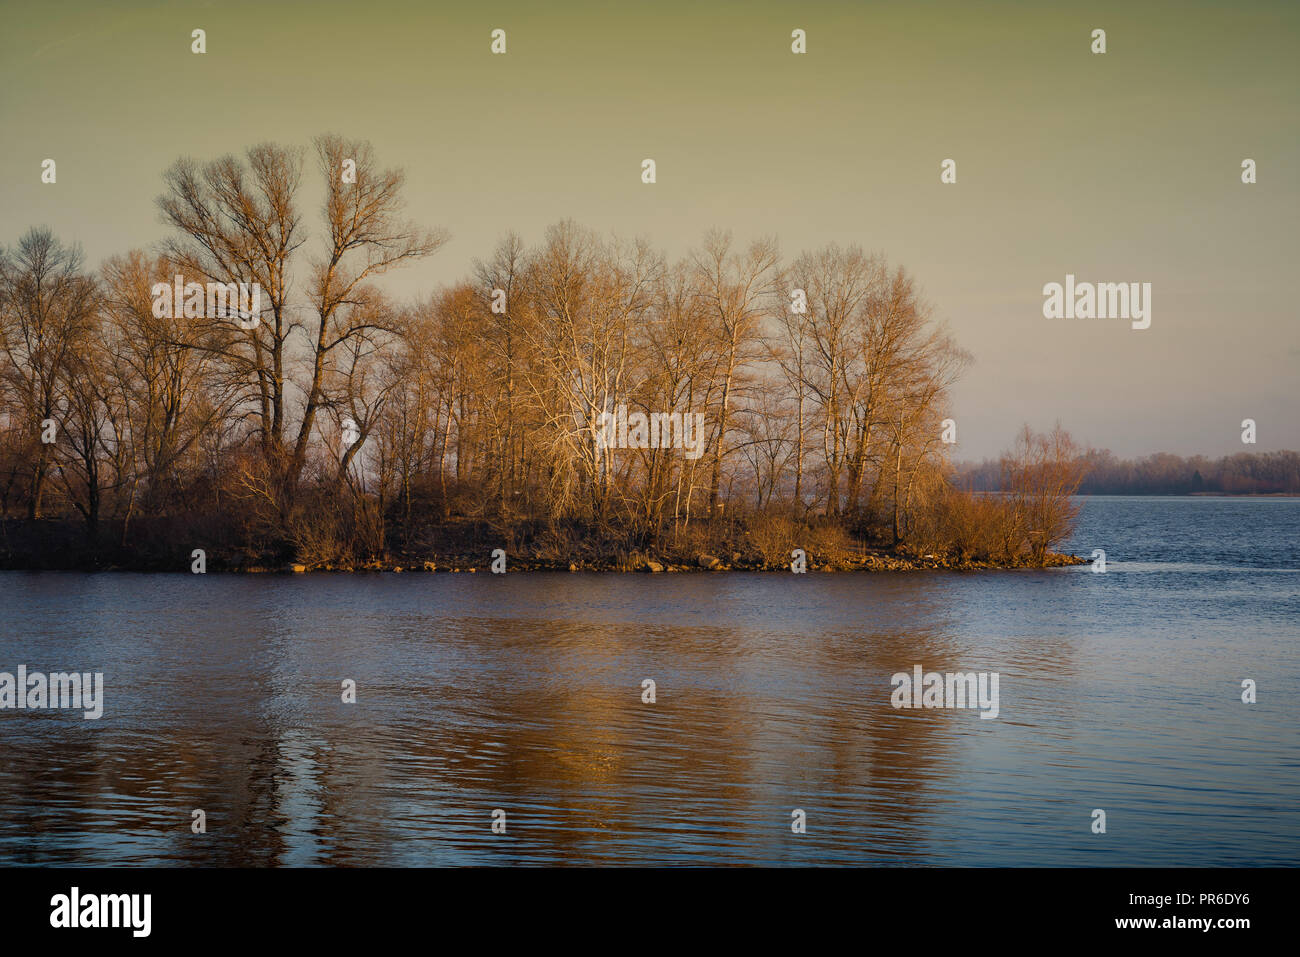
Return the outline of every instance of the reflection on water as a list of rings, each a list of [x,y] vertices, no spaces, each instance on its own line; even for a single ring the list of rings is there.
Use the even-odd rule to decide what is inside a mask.
[[[1107,549],[1107,575],[1078,568],[1029,573],[857,575],[428,575],[259,577],[7,573],[0,576],[0,669],[103,670],[106,716],[96,723],[65,712],[0,711],[0,863],[182,863],[226,865],[596,863],[1295,864],[1300,847],[1295,641],[1300,613],[1300,502],[1100,499],[1087,503],[1075,550]],[[978,711],[894,711],[889,677],[919,664],[931,671],[999,671],[1000,717],[980,721]],[[1240,703],[1241,678],[1259,682],[1259,703]],[[1091,835],[1091,809],[1107,809],[1108,834]],[[807,834],[790,833],[791,809],[807,811]],[[190,833],[191,810],[207,812],[208,834]],[[492,809],[506,809],[508,833],[491,834]],[[357,704],[340,702],[342,679],[357,680]],[[640,682],[657,682],[657,704],[642,704]]]

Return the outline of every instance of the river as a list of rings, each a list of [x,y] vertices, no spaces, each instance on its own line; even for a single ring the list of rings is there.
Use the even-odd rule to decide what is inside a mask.
[[[1300,499],[1098,498],[1086,500],[1071,550],[1106,550],[1106,573],[1083,566],[1044,571],[860,573],[218,575],[0,572],[0,670],[103,672],[103,717],[92,721],[71,710],[0,710],[0,864],[366,865],[563,864],[1296,865],[1300,852]],[[967,709],[894,709],[891,675],[923,670],[999,674],[998,717]],[[341,701],[343,680],[356,681],[356,703]],[[1255,681],[1257,701],[1242,702],[1243,680]],[[1094,809],[1105,810],[1106,833],[1093,833]],[[643,679],[655,681],[655,703],[643,702]],[[193,833],[194,810],[205,812],[206,833]],[[504,834],[492,831],[495,810],[504,811]],[[806,821],[804,834],[791,830],[796,809]]]

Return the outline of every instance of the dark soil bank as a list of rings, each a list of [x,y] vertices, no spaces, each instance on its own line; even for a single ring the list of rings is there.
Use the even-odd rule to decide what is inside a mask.
[[[120,529],[105,528],[92,540],[78,522],[13,520],[0,523],[0,570],[43,570],[193,572],[199,563],[196,551],[202,551],[201,568],[206,572],[266,573],[273,572],[465,572],[492,571],[497,548],[504,552],[505,567],[508,572],[535,571],[676,573],[741,571],[792,572],[800,562],[793,545],[780,561],[759,552],[749,542],[723,542],[706,552],[684,553],[681,546],[628,549],[576,542],[570,554],[556,554],[556,547],[529,542],[513,547],[485,528],[447,528],[439,541],[413,550],[395,549],[382,560],[301,562],[289,549],[268,548],[258,554],[195,534],[183,545],[164,534],[143,534],[129,546],[119,544]],[[1084,564],[1088,559],[1049,551],[1040,563],[1026,556],[1016,562],[998,563],[952,555],[920,554],[903,547],[810,544],[803,550],[801,569],[810,572],[961,570],[1026,567],[1055,567]]]

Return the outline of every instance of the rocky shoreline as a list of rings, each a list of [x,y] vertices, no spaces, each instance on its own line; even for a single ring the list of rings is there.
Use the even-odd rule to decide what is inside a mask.
[[[739,556],[727,559],[701,554],[694,563],[684,564],[649,558],[566,562],[528,558],[507,558],[507,572],[642,573],[650,574],[744,572],[792,573],[790,564],[776,564],[746,560]],[[879,552],[851,558],[818,560],[810,556],[806,563],[806,572],[863,572],[962,571],[1053,568],[1088,564],[1088,559],[1074,555],[1049,552],[1041,564],[1028,561],[1016,564],[956,560],[933,555],[905,556]],[[307,573],[491,573],[491,558],[475,560],[467,556],[454,556],[447,559],[412,562],[369,562],[358,566],[326,564],[311,567],[296,563],[281,567],[256,566],[224,567],[212,570],[244,574]]]
[[[569,541],[554,541],[532,534],[512,535],[481,526],[449,527],[432,540],[393,547],[382,559],[356,560],[335,554],[313,562],[285,547],[250,552],[236,543],[186,530],[163,528],[134,548],[112,545],[120,530],[92,545],[74,522],[0,522],[0,571],[93,571],[264,574],[345,573],[490,573],[505,564],[505,572],[668,573],[768,572],[790,574],[798,563],[805,572],[875,572],[962,571],[1055,567],[1086,564],[1089,559],[1048,551],[1042,562],[1035,562],[1026,551],[1012,561],[967,558],[909,547],[846,541],[817,529],[808,529],[805,537],[792,536],[786,543],[756,542],[745,536],[693,542],[669,541],[638,546],[574,535]]]

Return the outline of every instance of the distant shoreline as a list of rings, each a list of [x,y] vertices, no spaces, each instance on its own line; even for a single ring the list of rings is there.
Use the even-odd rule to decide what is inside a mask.
[[[1242,498],[1300,498],[1300,493],[1286,492],[1250,492],[1238,493],[1216,492],[1178,492],[1156,491],[1150,492],[1128,491],[1116,491],[1114,492],[1083,492],[1077,493],[1077,497],[1083,498],[1098,497],[1167,497],[1188,498],[1192,497],[1241,499]]]
[[[1094,491],[1084,492],[1076,492],[1072,497],[1080,499],[1117,497],[1144,498],[1217,498],[1234,499],[1257,498],[1288,499],[1300,499],[1300,492],[1250,492],[1238,493],[1216,492],[1130,491],[1108,491],[1102,492]],[[974,490],[973,495],[1003,495],[1008,493],[998,490]]]
[[[1214,492],[1191,492],[1187,493],[1171,493],[1179,497],[1241,498],[1300,498],[1300,493],[1286,492],[1254,492],[1236,493]],[[1143,493],[1091,493],[1095,494],[1145,494]]]

